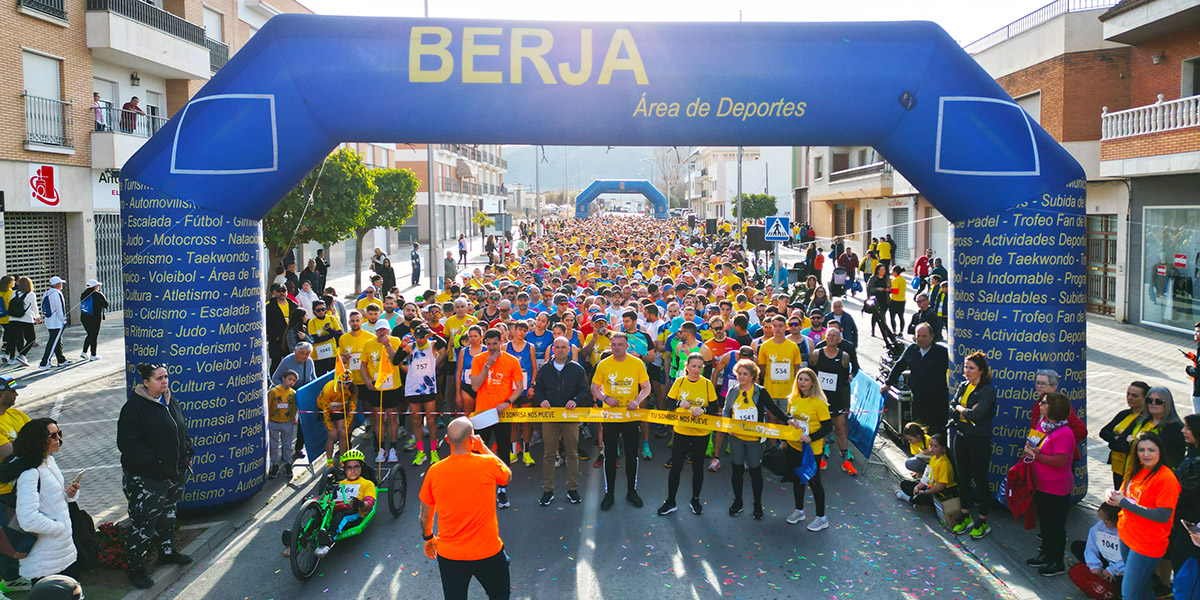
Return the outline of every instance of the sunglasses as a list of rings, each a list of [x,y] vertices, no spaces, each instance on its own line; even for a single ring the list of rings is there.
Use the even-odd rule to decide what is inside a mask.
[[[63,439],[63,434],[62,430],[59,430],[59,431],[51,433],[48,434],[48,437],[52,439],[59,439],[59,440]]]
[[[793,322],[786,324],[790,327],[798,327],[802,326],[802,323],[798,322]]]
[[[1147,398],[1146,402],[1148,404],[1161,405],[1165,405],[1166,403],[1165,399],[1161,398]]]
[[[356,464],[352,465],[343,465],[343,470],[357,469],[361,470],[363,466]]]

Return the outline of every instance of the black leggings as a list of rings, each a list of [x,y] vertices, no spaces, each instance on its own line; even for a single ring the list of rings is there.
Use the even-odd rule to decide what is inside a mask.
[[[490,444],[494,437],[497,447],[496,454],[504,464],[508,462],[509,455],[512,451],[511,442],[511,431],[512,423],[498,423],[478,431],[477,432],[486,444]]]
[[[637,486],[638,454],[639,444],[641,440],[640,422],[628,422],[624,423],[605,423],[603,429],[605,484],[605,494],[615,494],[615,482],[617,467],[617,450],[619,445],[623,443],[623,454],[626,460],[627,493],[635,491]]]
[[[931,494],[915,494],[917,486],[919,482],[916,480],[901,480],[900,485],[901,491],[905,494],[911,497],[910,504],[917,505],[933,506],[935,497]]]
[[[958,478],[962,512],[967,513],[975,502],[974,496],[978,493],[978,512],[981,519],[987,518],[991,492],[988,477],[991,452],[990,437],[964,435],[957,432],[954,436],[954,450],[956,462],[956,474]]]
[[[692,475],[692,498],[698,498],[702,489],[704,474],[704,461],[708,435],[686,435],[675,432],[671,455],[671,467],[668,479],[668,502],[674,502],[680,483],[681,473],[687,460],[691,459]]]
[[[101,320],[97,317],[81,316],[81,322],[86,332],[86,335],[81,353],[88,353],[89,349],[92,356],[97,355],[97,349],[98,337],[101,325]]]
[[[36,339],[34,327],[33,323],[27,323],[10,319],[9,324],[5,328],[5,333],[8,343],[8,354],[9,358],[14,358],[19,355],[22,356],[26,355]]]
[[[825,492],[821,479],[821,471],[817,469],[816,474],[805,484],[798,481],[792,473],[788,474],[792,477],[792,488],[796,510],[804,510],[805,487],[811,487],[818,517],[823,517],[825,513]],[[802,453],[791,446],[787,444],[785,454],[789,471],[793,470],[801,465]]]
[[[893,331],[901,331],[904,325],[904,311],[906,300],[890,300],[890,301],[888,308],[889,316],[889,321]]]
[[[1069,502],[1069,494],[1063,495],[1051,494],[1035,490],[1034,501],[1041,530],[1042,544],[1042,556],[1055,563],[1061,563],[1064,559],[1066,543],[1066,519],[1062,516],[1068,514]]]
[[[756,507],[761,505],[761,501],[763,488],[763,475],[761,467],[748,468],[750,474],[751,484],[754,501]],[[741,464],[734,464],[732,467],[732,483],[734,495],[736,500],[741,500],[743,492],[744,482],[743,474],[748,469]]]

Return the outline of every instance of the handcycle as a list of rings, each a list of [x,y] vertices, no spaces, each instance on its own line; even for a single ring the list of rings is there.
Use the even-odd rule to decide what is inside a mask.
[[[322,557],[317,552],[335,517],[334,507],[342,490],[332,469],[323,480],[318,494],[308,499],[302,504],[291,529],[283,531],[283,543],[288,550],[292,574],[301,581],[306,581],[313,576]],[[386,495],[388,508],[394,518],[399,517],[405,509],[407,498],[407,477],[404,468],[399,463],[383,469],[377,481],[374,470],[364,463],[362,477],[376,483],[377,500],[371,510],[357,523],[334,536],[328,545],[332,546],[340,541],[361,534],[375,517],[382,497]]]

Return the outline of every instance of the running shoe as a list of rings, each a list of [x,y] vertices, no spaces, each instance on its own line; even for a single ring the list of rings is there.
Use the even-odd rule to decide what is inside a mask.
[[[720,469],[720,460],[714,457],[710,462],[708,469],[709,471],[716,472]]]
[[[604,456],[603,452],[598,454],[597,458],[593,464],[593,468],[602,468],[604,460]]]
[[[731,516],[736,516],[743,511],[743,502],[741,498],[735,498],[728,511]]]
[[[821,472],[826,470],[828,465],[826,460],[823,456],[820,460],[820,468]]]
[[[897,498],[905,502],[911,502],[911,496],[907,495],[901,490],[897,490],[896,495]]]
[[[376,464],[380,464],[385,462],[387,458],[386,450],[380,449],[377,454],[375,460]]]
[[[509,462],[510,464],[514,464],[518,462],[520,460],[520,456],[514,452],[510,452],[509,455]]]
[[[542,442],[542,434],[538,431],[534,431],[531,436],[531,439],[527,446],[528,447],[536,446]]]
[[[973,539],[981,539],[990,533],[991,529],[987,522],[981,520],[974,528],[970,530],[970,534]]]
[[[533,457],[530,452],[523,452],[523,461],[526,467],[532,467],[535,465],[535,461]]]
[[[763,508],[761,504],[755,504],[753,510],[753,518],[756,520],[762,520],[764,517],[764,512]]]
[[[578,447],[577,452],[578,458],[585,461],[589,459],[589,455],[583,447]]]
[[[626,498],[628,502],[629,502],[637,508],[641,508],[644,504],[643,501],[635,490],[630,490],[627,494]]]
[[[851,461],[847,460],[843,462],[842,467],[843,471],[852,476],[857,476],[858,472]]]
[[[665,466],[663,467],[669,469],[672,467],[673,463],[672,464],[672,459],[668,459],[668,460],[664,462],[663,466]]]
[[[564,466],[565,462],[565,459],[561,453],[556,455],[555,462],[555,467],[558,468]]]
[[[971,530],[975,525],[972,519],[968,516],[965,516],[959,524],[955,525],[952,529],[952,533],[956,535],[960,535]]]
[[[511,506],[507,497],[506,491],[503,487],[497,493],[497,504],[498,508],[503,509],[509,508]]]
[[[817,517],[807,526],[807,530],[810,531],[815,532],[823,530],[829,527],[829,524],[826,517],[820,516],[822,517]]]
[[[413,466],[420,466],[424,465],[428,457],[425,451],[419,451],[416,455],[413,461]]]
[[[23,577],[18,577],[17,579],[11,580],[0,580],[0,585],[8,592],[26,592],[32,589],[33,585],[30,579]]]
[[[570,503],[574,504],[578,504],[582,502],[581,498],[576,490],[567,490],[567,498]]]
[[[83,360],[88,360],[88,354],[85,352],[84,352],[80,354],[80,359]]]
[[[613,493],[608,493],[604,495],[604,496],[600,505],[600,509],[603,511],[607,511],[611,509],[615,503],[615,499]]]
[[[417,445],[417,440],[413,437],[409,437],[405,444],[404,449],[406,452],[410,452],[415,449]]]
[[[642,449],[642,458],[645,460],[652,460],[653,457],[648,441],[644,441]]]
[[[1055,563],[1048,564],[1038,569],[1039,574],[1045,577],[1050,577],[1060,575],[1066,571],[1064,563],[1061,560]]]
[[[703,512],[703,506],[698,498],[694,497],[690,501],[689,506],[694,515],[701,515]]]
[[[430,452],[430,455],[431,465],[440,461],[440,458],[438,453],[435,449]]]
[[[548,506],[551,504],[555,497],[554,493],[549,491],[545,491],[543,495],[538,501],[539,505],[544,506]]]
[[[796,524],[806,519],[806,516],[804,510],[798,509],[792,512],[786,519],[787,524]]]
[[[388,463],[395,463],[399,462],[399,458],[395,448],[393,446],[388,452]]]
[[[661,507],[656,511],[659,516],[665,516],[671,514],[677,510],[677,506],[675,502],[667,499]]]
[[[17,362],[21,364],[22,366],[29,367],[30,365],[26,357],[22,355],[18,355],[16,358]]]

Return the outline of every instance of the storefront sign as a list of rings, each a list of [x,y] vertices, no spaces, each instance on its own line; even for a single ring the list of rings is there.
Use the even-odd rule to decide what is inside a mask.
[[[1187,255],[1183,254],[1176,253],[1174,256],[1174,266],[1177,268],[1187,268]]]
[[[29,185],[31,206],[36,207],[40,205],[47,206],[58,206],[60,198],[56,182],[58,168],[52,165],[29,164]]]
[[[1158,276],[1163,276],[1167,275],[1167,267],[1164,265],[1158,265],[1156,268],[1156,272]]]

